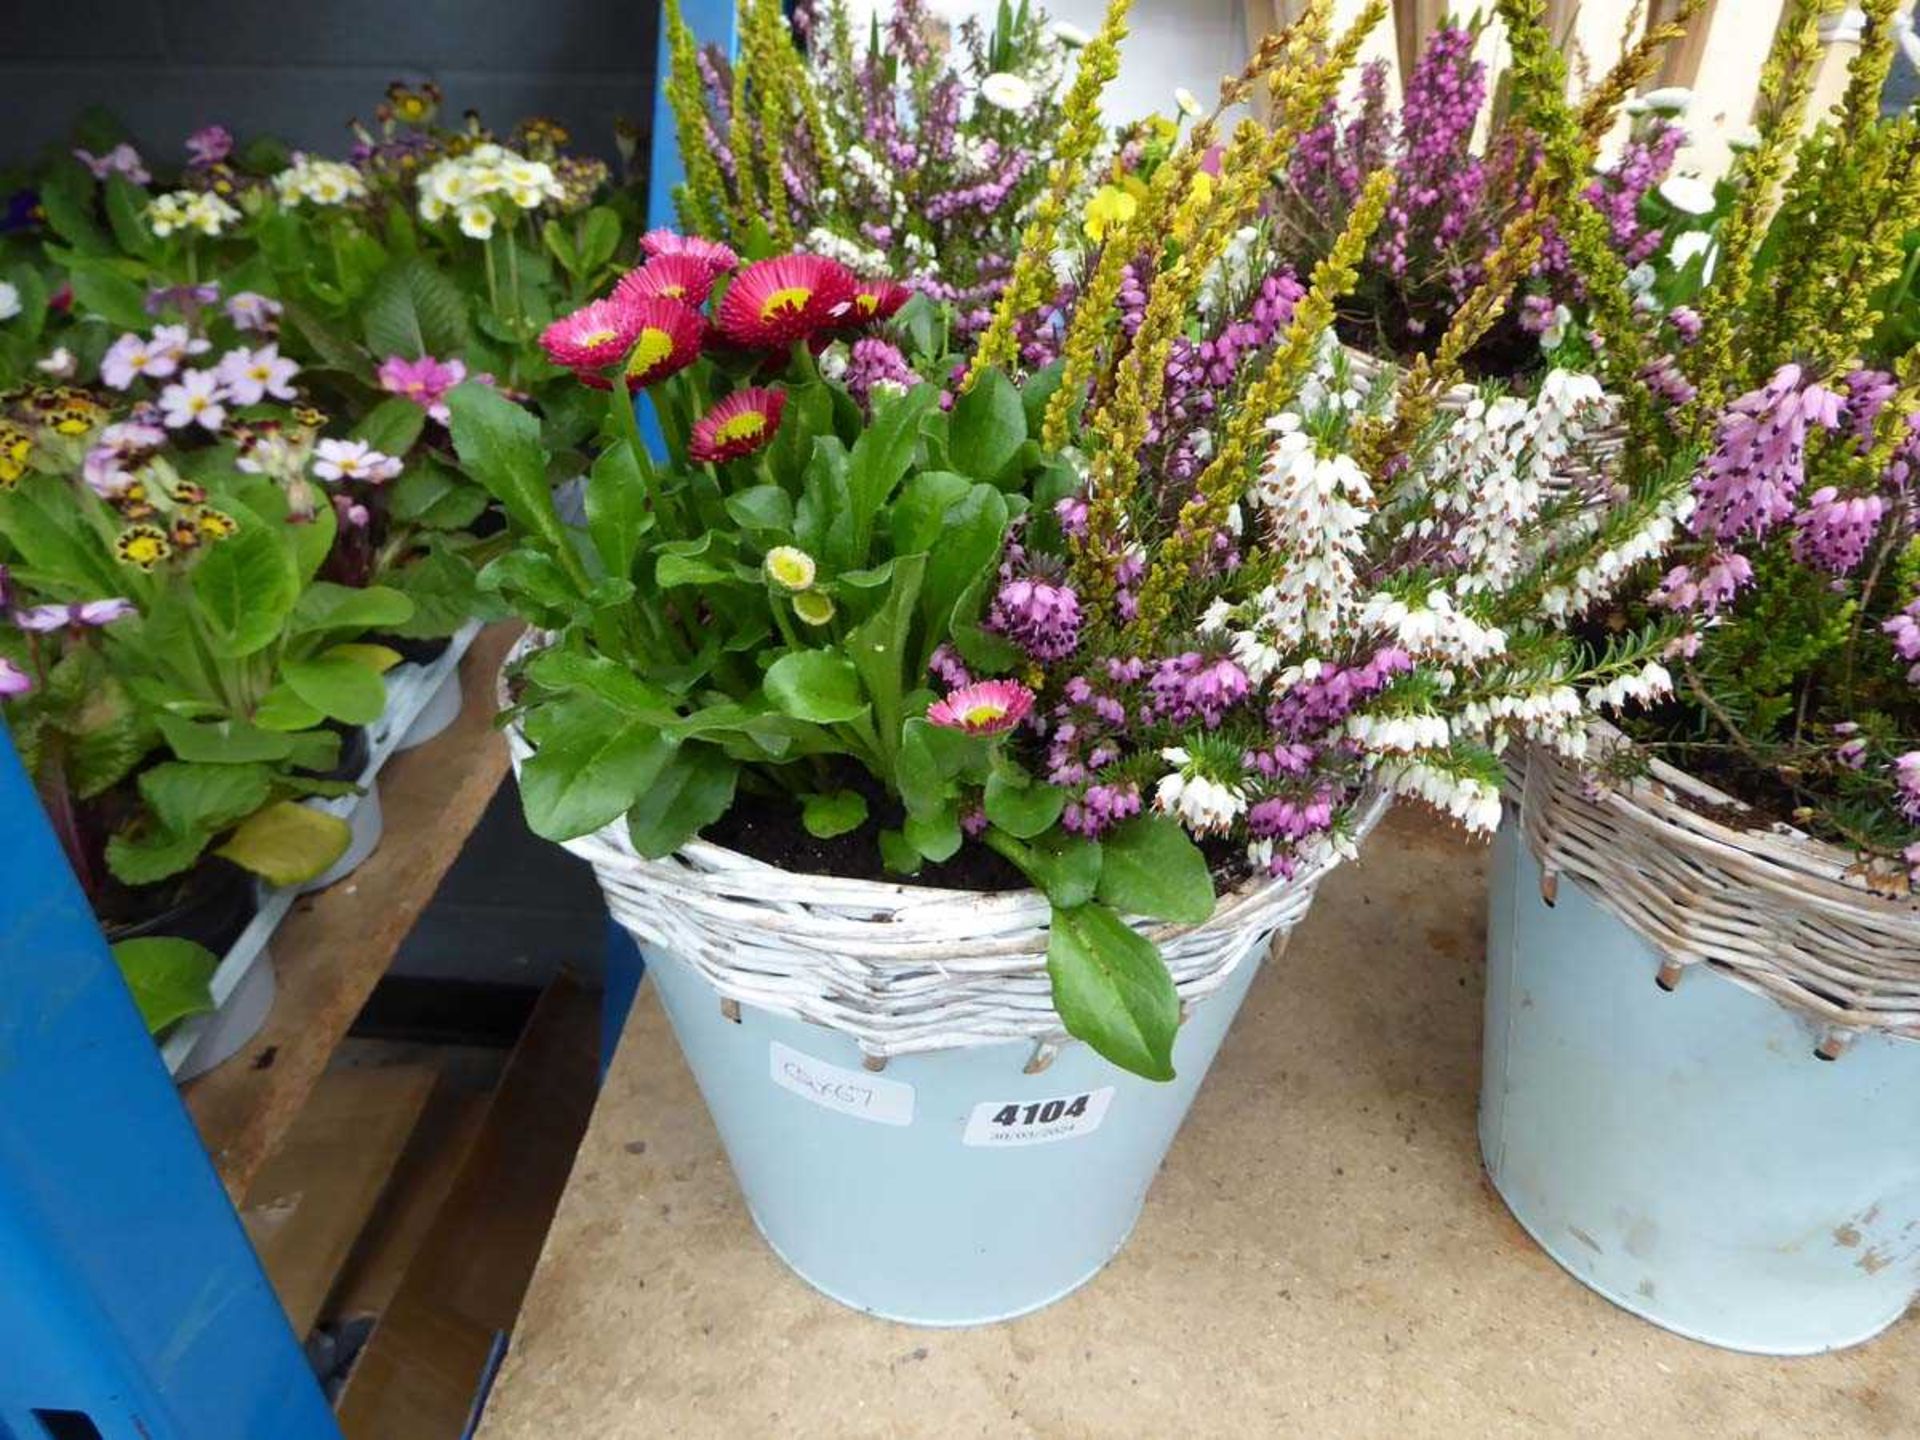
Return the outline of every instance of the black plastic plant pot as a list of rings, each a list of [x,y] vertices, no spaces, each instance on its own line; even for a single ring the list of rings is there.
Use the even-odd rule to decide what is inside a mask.
[[[341,737],[339,758],[333,766],[323,771],[303,771],[302,773],[318,780],[357,782],[371,757],[367,729],[359,726],[349,727],[331,723],[326,727]]]
[[[401,657],[402,662],[425,666],[429,665],[446,653],[452,643],[450,636],[424,638],[404,637],[382,634],[370,637],[371,642],[392,650]]]
[[[132,893],[137,902],[148,902],[156,907],[138,921],[105,921],[105,930],[110,943],[145,937],[168,937],[196,941],[217,956],[225,954],[257,913],[256,885],[248,872],[219,856],[206,857],[176,883],[142,887]]]

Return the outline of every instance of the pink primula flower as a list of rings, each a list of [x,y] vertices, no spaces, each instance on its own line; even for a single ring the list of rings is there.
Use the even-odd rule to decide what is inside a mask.
[[[449,391],[467,378],[467,368],[459,358],[441,361],[429,355],[412,360],[396,355],[387,358],[379,367],[378,378],[383,389],[412,401],[426,410],[429,416],[442,425],[449,424],[450,414],[444,398]]]
[[[335,482],[358,481],[379,485],[398,477],[403,467],[401,461],[371,448],[367,442],[359,440],[325,439],[317,444],[314,472],[321,479]]]

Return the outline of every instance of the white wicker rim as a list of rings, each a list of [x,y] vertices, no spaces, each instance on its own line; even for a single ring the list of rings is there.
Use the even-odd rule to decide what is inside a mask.
[[[1673,984],[1688,966],[1703,964],[1814,1019],[1829,1029],[1819,1049],[1830,1058],[1863,1030],[1920,1038],[1920,903],[1871,891],[1853,853],[1782,825],[1735,828],[1705,812],[1745,811],[1743,803],[1657,759],[1644,777],[1596,789],[1581,767],[1537,746],[1526,757],[1520,816],[1522,832],[1543,870],[1543,890],[1550,900],[1558,873],[1572,874],[1607,908],[1645,939],[1663,959],[1663,983]],[[1589,729],[1595,752],[1631,744],[1616,728],[1596,720]]]
[[[616,822],[564,846],[592,865],[612,916],[637,939],[695,967],[723,999],[807,1020],[848,1035],[875,1064],[895,1055],[1016,1041],[1033,1042],[1036,1068],[1069,1039],[1053,1006],[1046,966],[1049,906],[1035,891],[977,893],[789,872],[699,839],[661,861],[637,855],[620,820]],[[1326,862],[1285,881],[1252,880],[1221,899],[1212,917],[1197,927],[1139,924],[1160,945],[1185,1008],[1223,985],[1254,949],[1289,933],[1306,913],[1320,881],[1333,866]],[[516,771],[533,752],[517,725],[506,730]],[[1386,810],[1386,796],[1369,796],[1358,826],[1363,836]],[[508,657],[508,667],[539,640],[529,634]]]

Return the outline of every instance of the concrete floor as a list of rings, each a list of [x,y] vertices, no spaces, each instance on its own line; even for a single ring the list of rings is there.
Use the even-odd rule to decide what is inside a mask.
[[[1872,1345],[1841,1355],[1786,1361],[1741,1356],[1678,1339],[1614,1308],[1567,1277],[1523,1233],[1483,1180],[1475,1140],[1486,856],[1434,821],[1403,810],[1390,817],[1358,863],[1335,874],[1282,962],[1265,968],[1173,1150],[1129,1246],[1096,1281],[1043,1313],[972,1331],[926,1331],[868,1319],[823,1299],[786,1271],[755,1234],[702,1105],[650,993],[637,1006],[556,1220],[480,1440],[686,1436],[1710,1436],[1912,1436],[1920,1433],[1920,1322],[1910,1316]]]

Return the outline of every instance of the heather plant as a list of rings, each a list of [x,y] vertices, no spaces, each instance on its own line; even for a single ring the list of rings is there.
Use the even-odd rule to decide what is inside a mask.
[[[1920,219],[1920,125],[1911,112],[1883,117],[1878,104],[1894,45],[1892,0],[1868,5],[1865,37],[1838,112],[1805,131],[1822,7],[1809,1],[1791,6],[1764,72],[1757,142],[1737,158],[1722,204],[1682,278],[1685,305],[1635,310],[1614,278],[1585,277],[1613,387],[1637,388],[1653,401],[1632,409],[1625,478],[1671,475],[1684,487],[1685,533],[1623,618],[1651,615],[1684,627],[1670,661],[1679,679],[1673,704],[1629,717],[1627,731],[1646,748],[1725,785],[1769,814],[1860,850],[1876,879],[1903,888],[1920,855],[1920,710],[1913,701],[1920,641],[1912,477],[1920,418],[1920,359],[1888,322],[1887,300],[1902,293],[1907,237]]]
[[[969,17],[950,37],[922,0],[907,0],[861,33],[843,0],[821,0],[796,7],[790,22],[778,0],[755,0],[744,6],[740,54],[730,62],[712,47],[697,47],[673,4],[666,11],[674,69],[668,83],[687,180],[678,197],[682,222],[691,231],[729,241],[745,255],[797,248],[838,260],[862,278],[891,278],[954,309],[959,334],[969,335],[983,326],[1018,246],[1026,208],[1046,186],[1063,114],[1056,93],[1074,46],[1025,0],[1002,4],[991,32]]]
[[[1475,50],[1483,24],[1477,14],[1471,21],[1443,20],[1427,41],[1406,79],[1397,113],[1388,100],[1387,61],[1362,66],[1357,90],[1344,104],[1330,101],[1278,177],[1256,253],[1263,268],[1304,268],[1329,252],[1361,198],[1367,176],[1383,167],[1393,175],[1393,193],[1352,295],[1341,305],[1337,326],[1342,337],[1368,353],[1395,358],[1432,351],[1452,315],[1484,279],[1489,257],[1513,214],[1530,203],[1541,147],[1527,102],[1527,87],[1540,83],[1568,84],[1564,67],[1549,76],[1516,66],[1496,85]],[[1666,237],[1658,188],[1670,173],[1686,133],[1664,110],[1642,106],[1626,142],[1584,182],[1583,197],[1604,218],[1611,243],[1630,267],[1659,255]],[[1478,342],[1469,368],[1500,378],[1540,369],[1535,336],[1563,324],[1561,304],[1577,292],[1562,238],[1549,232],[1527,287],[1530,293]],[[1609,116],[1617,99],[1600,98]]]

